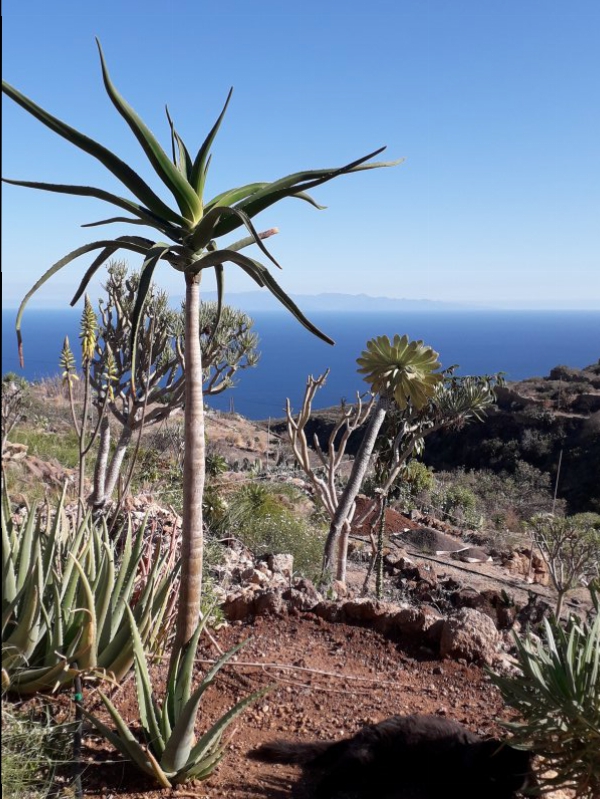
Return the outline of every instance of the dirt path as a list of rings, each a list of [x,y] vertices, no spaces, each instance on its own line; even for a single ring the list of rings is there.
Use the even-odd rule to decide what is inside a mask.
[[[252,641],[240,652],[236,666],[226,668],[206,696],[198,733],[243,696],[261,686],[275,684],[272,692],[244,715],[238,727],[229,753],[209,781],[183,786],[175,792],[157,791],[130,767],[120,763],[89,765],[85,774],[86,796],[101,799],[119,796],[128,799],[156,799],[172,795],[216,799],[310,799],[310,786],[298,780],[300,771],[293,767],[265,764],[248,759],[247,752],[268,739],[279,737],[295,740],[334,739],[353,734],[362,724],[377,722],[393,714],[434,713],[455,719],[481,734],[499,732],[498,720],[505,716],[500,698],[480,668],[463,663],[437,660],[431,651],[402,640],[390,641],[369,629],[329,624],[309,614],[289,619],[257,618],[254,624],[236,623],[218,632],[216,641],[223,650],[250,636]],[[131,680],[118,693],[115,701],[126,717],[136,718],[134,685]],[[100,741],[86,739],[96,758],[100,753],[112,761],[118,760]],[[209,644],[198,653],[202,660],[215,658],[215,649]]]

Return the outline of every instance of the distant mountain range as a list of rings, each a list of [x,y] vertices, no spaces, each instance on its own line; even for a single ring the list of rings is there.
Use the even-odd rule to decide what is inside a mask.
[[[464,309],[475,309],[479,306],[422,299],[411,299],[380,297],[373,297],[365,294],[323,293],[315,295],[291,294],[291,298],[305,312],[321,311],[356,312],[399,311],[440,311]],[[226,292],[226,303],[248,312],[278,310],[285,310],[269,291],[257,291],[233,293]],[[216,300],[216,292],[202,292],[202,300]]]

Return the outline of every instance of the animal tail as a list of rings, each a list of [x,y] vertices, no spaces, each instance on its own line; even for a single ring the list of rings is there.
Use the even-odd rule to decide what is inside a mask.
[[[331,742],[322,742],[302,743],[279,740],[275,740],[261,745],[258,749],[252,751],[249,756],[257,760],[275,763],[309,765],[323,757],[336,744]]]

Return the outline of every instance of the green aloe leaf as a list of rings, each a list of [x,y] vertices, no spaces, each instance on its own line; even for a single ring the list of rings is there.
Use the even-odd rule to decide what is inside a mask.
[[[128,606],[127,610],[133,645],[137,698],[142,726],[151,746],[160,758],[165,748],[165,744],[159,724],[160,713],[154,695],[147,662],[143,645],[135,618]]]
[[[113,247],[118,241],[120,247],[144,254],[146,249],[135,245],[128,241],[118,240],[108,240],[93,242],[73,250],[50,267],[26,294],[19,307],[15,324],[21,358],[21,364],[23,364],[22,355],[22,345],[21,322],[24,311],[30,299],[52,276],[69,263],[82,255],[97,249]],[[77,297],[86,289],[82,282]],[[131,237],[124,237],[128,239]]]
[[[117,729],[117,735],[93,714],[82,707],[83,714],[115,748],[123,754],[126,758],[134,763],[145,773],[158,780],[162,787],[171,788],[171,784],[163,769],[159,767],[155,760],[148,751],[143,749],[131,732],[126,723],[108,697],[99,691],[100,697],[114,722]]]
[[[225,249],[207,253],[194,263],[201,268],[212,267],[230,261],[241,267],[259,286],[268,288],[271,292],[292,314],[306,329],[327,343],[334,344],[333,340],[321,331],[307,319],[295,303],[283,290],[264,266],[258,262],[232,250]]]
[[[176,131],[167,107],[165,107],[167,119],[171,130],[172,156],[173,162],[187,181],[191,183],[192,166],[193,166],[191,157],[183,141]]]
[[[216,206],[230,206],[245,199],[269,185],[269,182],[256,182],[233,189],[228,190],[217,195],[209,202],[205,204],[205,214]]]
[[[125,221],[150,226],[161,230],[175,240],[180,240],[179,225],[175,227],[162,218],[153,213],[148,209],[128,199],[98,188],[86,186],[27,181],[2,178],[3,182],[12,185],[56,193],[78,196],[92,197],[104,201],[121,208],[135,215],[138,219],[115,219],[106,221]],[[89,227],[99,224],[106,224],[104,223],[83,224],[82,227]],[[183,216],[180,220],[180,225],[186,225]]]
[[[160,763],[167,771],[179,772],[186,764],[193,745],[195,722],[201,698],[203,694],[212,683],[218,671],[244,646],[248,643],[249,639],[242,642],[221,656],[205,676],[201,683],[191,696],[185,705],[180,711],[173,727],[172,733]]]
[[[206,753],[210,753],[213,749],[218,744],[223,733],[227,728],[248,706],[262,697],[272,690],[273,686],[269,686],[260,689],[241,700],[219,719],[198,741],[191,751],[189,757],[189,762],[192,764],[199,760]]]
[[[176,679],[174,687],[173,708],[173,718],[176,719],[182,714],[183,709],[190,699],[193,676],[193,669],[199,640],[208,620],[210,613],[206,613],[199,623],[195,632],[186,647],[181,659],[178,658],[177,667],[175,671]]]
[[[97,622],[95,609],[94,596],[88,579],[83,568],[78,560],[69,552],[69,556],[73,559],[74,565],[79,573],[81,593],[84,600],[84,606],[78,609],[85,620],[81,626],[82,627],[81,648],[76,659],[80,668],[87,669],[93,668],[97,666]]]
[[[114,240],[105,242],[98,242],[101,246],[106,245],[102,252],[99,254],[92,264],[86,271],[75,294],[70,302],[70,306],[74,306],[85,292],[92,278],[106,260],[122,247],[133,251],[139,254],[145,254],[149,248],[153,245],[152,241],[143,237],[135,236],[123,236]],[[93,249],[98,249],[98,246],[94,246]]]
[[[202,220],[197,226],[191,239],[193,248],[199,250],[205,248],[213,237],[214,231],[221,217],[233,215],[239,218],[250,233],[251,243],[256,244],[275,266],[281,269],[280,265],[267,249],[247,214],[234,208],[219,206],[208,211],[204,216]]]
[[[108,94],[114,106],[127,123],[137,139],[154,169],[157,174],[173,195],[183,216],[192,223],[202,216],[202,205],[193,188],[169,158],[144,122],[119,93],[110,78],[100,43],[96,38],[100,57],[104,83]]]
[[[109,150],[47,112],[5,81],[1,84],[3,92],[47,127],[80,149],[88,153],[98,160],[111,172],[149,209],[159,216],[176,224],[180,223],[181,217],[167,206],[137,174],[132,168],[116,156]]]
[[[325,183],[341,175],[363,170],[397,165],[401,161],[365,163],[387,148],[383,147],[359,159],[339,168],[315,170],[307,170],[289,175],[268,185],[237,204],[237,208],[244,211],[252,218],[262,211],[284,198],[298,194]],[[215,232],[215,238],[228,234],[238,227],[240,224],[230,219],[220,223]]]
[[[144,305],[150,289],[154,272],[159,262],[169,251],[170,245],[162,243],[156,243],[147,252],[140,274],[139,283],[134,306],[131,317],[131,380],[135,381],[136,353],[138,331]]]
[[[233,89],[232,87],[229,92],[223,108],[216,122],[203,143],[196,156],[192,169],[190,181],[197,197],[202,201],[208,161],[210,149],[224,117],[232,95]]]

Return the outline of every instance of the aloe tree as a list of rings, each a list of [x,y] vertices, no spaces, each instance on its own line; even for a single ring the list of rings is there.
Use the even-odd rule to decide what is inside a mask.
[[[331,576],[336,555],[337,561],[336,578],[344,583],[349,522],[356,497],[364,480],[379,432],[388,412],[394,405],[403,410],[411,403],[416,410],[425,407],[444,375],[437,371],[440,367],[437,353],[421,341],[409,341],[408,336],[395,335],[392,341],[385,335],[367,341],[367,348],[357,360],[359,371],[378,398],[353,464],[350,476],[337,506],[325,545],[323,565],[323,576]]]
[[[202,274],[207,268],[215,271],[220,306],[222,300],[224,264],[232,263],[239,267],[261,287],[265,287],[311,332],[330,344],[332,340],[313,325],[278,284],[264,264],[240,252],[244,247],[255,244],[274,265],[279,266],[262,241],[274,231],[259,234],[251,221],[257,214],[286,197],[296,197],[320,208],[307,191],[338,176],[385,165],[370,160],[386,148],[380,149],[341,167],[301,171],[272,182],[256,182],[224,191],[207,201],[205,191],[211,148],[231,98],[231,89],[220,115],[193,159],[168,114],[172,156],[167,154],[143,121],[119,93],[110,78],[102,51],[98,42],[104,86],[112,103],[134,134],[152,167],[175,200],[175,205],[167,205],[134,169],[101,144],[50,114],[9,84],[3,81],[3,91],[30,114],[54,132],[96,159],[123,184],[133,198],[123,197],[103,189],[84,185],[61,185],[18,180],[6,181],[16,185],[53,192],[96,198],[107,202],[126,212],[127,216],[115,216],[92,224],[99,225],[124,222],[153,229],[159,239],[130,234],[96,240],[69,253],[49,268],[26,295],[20,306],[16,324],[20,353],[22,358],[21,319],[28,300],[44,283],[66,265],[77,258],[97,251],[72,300],[72,305],[81,297],[94,274],[118,251],[123,249],[143,255],[140,283],[133,315],[132,334],[135,338],[145,298],[159,262],[165,262],[182,274],[186,287],[185,355],[186,387],[184,424],[186,445],[183,479],[182,575],[175,650],[191,639],[198,622],[200,602],[203,546],[202,529],[202,502],[204,482],[204,425],[199,316],[199,291]],[[221,246],[217,242],[240,228],[245,229],[246,237]]]

